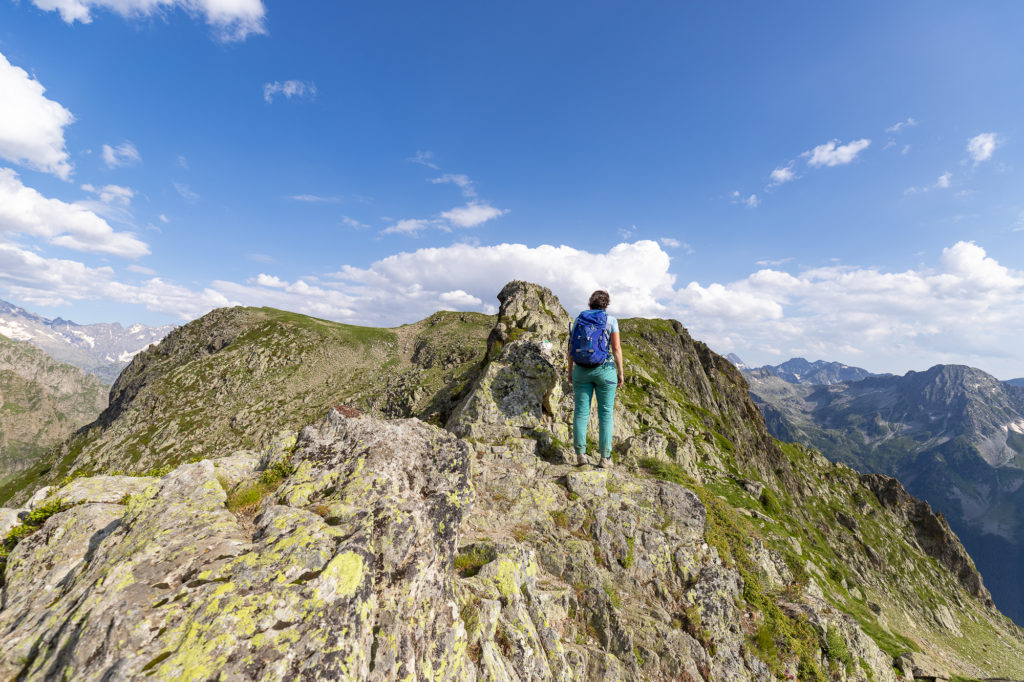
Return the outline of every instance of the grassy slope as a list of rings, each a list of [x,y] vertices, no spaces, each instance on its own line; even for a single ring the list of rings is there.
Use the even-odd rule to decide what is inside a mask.
[[[912,650],[945,650],[954,669],[956,659],[979,668],[1024,678],[1024,665],[1018,659],[1024,648],[1022,631],[1002,615],[970,596],[944,566],[922,552],[912,532],[885,510],[852,469],[829,462],[818,453],[796,444],[766,443],[757,434],[764,431],[760,415],[750,415],[744,402],[732,393],[741,386],[727,368],[705,361],[712,381],[709,387],[689,379],[694,373],[685,369],[692,359],[668,351],[675,329],[664,320],[623,320],[622,325],[628,383],[621,395],[626,411],[639,418],[639,430],[654,429],[672,441],[693,436],[707,444],[697,462],[697,477],[672,461],[644,460],[644,467],[654,475],[690,485],[709,506],[709,542],[736,563],[750,585],[759,585],[756,568],[747,557],[751,538],[758,538],[784,556],[801,583],[812,575],[827,601],[855,618],[882,649],[893,655]],[[771,629],[764,641],[783,642],[800,629],[785,618],[766,620]],[[964,636],[958,637],[935,624],[935,612],[943,605],[955,613]],[[755,498],[741,483],[744,479],[765,483],[765,493]],[[776,602],[785,602],[787,595],[770,595]],[[693,342],[693,352],[700,353],[702,344]],[[841,514],[852,529],[838,521]]]
[[[416,324],[390,329],[355,327],[268,308],[221,309],[173,332],[164,343],[139,355],[112,388],[112,404],[100,420],[79,432],[33,468],[0,488],[0,500],[24,499],[30,490],[68,475],[101,472],[138,473],[189,459],[260,447],[283,429],[295,430],[320,418],[331,404],[349,404],[384,417],[415,416],[441,423],[481,361],[493,318],[481,314],[440,312]]]

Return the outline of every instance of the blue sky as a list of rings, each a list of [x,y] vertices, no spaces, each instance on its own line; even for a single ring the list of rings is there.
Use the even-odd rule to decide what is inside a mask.
[[[1024,330],[1024,195],[1021,176],[1024,51],[1019,35],[1024,9],[1020,2],[720,3],[331,3],[231,0],[0,0],[0,297],[44,314],[83,321],[182,322],[223,304],[272,305],[348,322],[381,325],[414,321],[441,307],[492,312],[500,284],[517,276],[545,283],[574,309],[594,287],[609,288],[619,314],[676,317],[714,348],[760,364],[803,354],[895,373],[951,361],[979,366],[1003,378],[1024,375],[1017,339]]]

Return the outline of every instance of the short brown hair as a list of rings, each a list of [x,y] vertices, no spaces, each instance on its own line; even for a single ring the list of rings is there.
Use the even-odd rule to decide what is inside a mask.
[[[590,309],[599,309],[603,310],[607,308],[610,302],[610,296],[608,292],[603,290],[597,290],[592,293],[589,299],[589,305]]]

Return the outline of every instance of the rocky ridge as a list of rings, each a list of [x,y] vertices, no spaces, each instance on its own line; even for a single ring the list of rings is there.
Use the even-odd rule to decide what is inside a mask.
[[[192,450],[185,432],[175,435],[178,445],[150,450],[144,466],[165,463],[147,476],[91,476],[53,483],[1,517],[10,523],[0,616],[0,669],[9,677],[240,679],[430,679],[897,680],[927,664],[944,674],[1020,676],[1024,636],[994,608],[965,551],[941,518],[888,477],[864,477],[801,446],[779,444],[769,436],[738,371],[670,320],[621,320],[628,379],[617,414],[616,469],[596,471],[564,447],[569,387],[563,383],[565,311],[549,291],[516,281],[500,292],[501,309],[477,362],[467,361],[462,381],[432,385],[444,398],[406,396],[403,409],[422,409],[432,420],[388,419],[366,389],[349,388],[354,407],[331,408],[319,423],[242,451]],[[273,318],[262,334],[225,333],[217,315],[238,321],[239,311],[222,311],[194,324],[127,374],[110,413],[93,428],[90,468],[124,465],[116,451],[130,429],[146,430],[136,404],[195,362],[204,380],[191,386],[193,401],[228,382],[238,359],[251,357],[302,320]],[[374,353],[373,335],[315,325],[361,361]],[[430,371],[411,363],[393,366],[391,377]],[[397,345],[429,332],[426,326],[394,337]],[[202,403],[214,419],[226,395]]]
[[[69,365],[58,363],[36,347],[0,336],[0,483],[15,473],[29,468],[48,450],[58,444],[78,428],[94,420],[107,405],[107,388],[97,378]]]

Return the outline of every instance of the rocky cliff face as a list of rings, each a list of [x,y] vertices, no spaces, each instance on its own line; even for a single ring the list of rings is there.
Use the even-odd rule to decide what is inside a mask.
[[[772,433],[780,438],[803,442],[820,449],[828,457],[867,472],[878,472],[898,476],[914,494],[922,497],[944,513],[967,546],[986,579],[1000,608],[1019,622],[1024,622],[1024,595],[1019,578],[1024,551],[1024,391],[974,368],[959,366],[936,366],[924,372],[910,372],[901,377],[878,377],[826,386],[796,386],[760,370],[746,373],[752,391],[761,406]]]
[[[107,388],[97,379],[74,367],[56,362],[36,347],[0,336],[0,484],[14,474],[30,467],[46,452],[78,428],[94,420],[107,404]]]
[[[386,419],[373,391],[351,389],[352,406],[333,408],[313,426],[267,439],[265,448],[191,452],[175,466],[174,445],[149,456],[168,465],[149,476],[83,476],[37,491],[21,513],[0,514],[9,524],[0,620],[0,669],[6,677],[97,679],[371,679],[896,680],[907,671],[1020,676],[1024,636],[995,610],[955,535],[928,509],[888,479],[867,479],[804,448],[779,445],[769,437],[737,371],[672,321],[622,320],[628,382],[620,406],[615,470],[597,470],[579,461],[562,443],[569,388],[564,382],[564,311],[548,290],[513,282],[501,294],[502,310],[478,339],[479,361],[451,365],[465,380],[409,395],[411,381],[390,383],[398,404],[424,410],[433,420]],[[223,326],[204,319],[133,370],[99,432],[127,434],[138,402],[191,362],[206,370],[192,397],[223,387],[239,358],[258,357],[267,335],[213,334]],[[333,341],[370,367],[374,343],[346,328]],[[101,438],[89,446],[96,462],[115,461],[117,446]],[[461,358],[449,338],[422,357]],[[397,346],[430,330],[426,325],[394,336]],[[430,370],[409,360],[394,375]],[[209,338],[231,339],[214,349]]]

